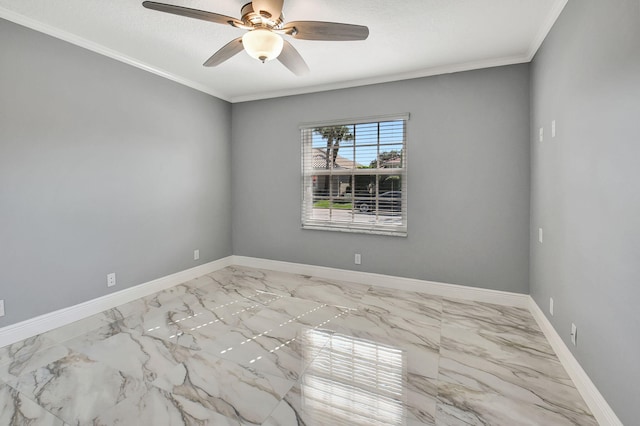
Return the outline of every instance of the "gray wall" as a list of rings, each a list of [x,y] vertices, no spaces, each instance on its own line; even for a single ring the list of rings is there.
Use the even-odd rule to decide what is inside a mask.
[[[234,104],[232,118],[233,251],[239,255],[356,270],[524,293],[528,293],[529,165],[529,68],[524,64],[329,92]],[[300,229],[300,140],[299,123],[364,116],[411,112],[408,128],[408,238],[307,230]],[[362,266],[354,265],[353,254],[362,253]]]
[[[0,319],[1,327],[217,259],[231,254],[230,177],[231,105],[225,102],[121,63],[0,19],[0,298],[5,300],[6,316]],[[105,275],[110,272],[117,272],[118,286],[107,289]],[[200,261],[193,261],[193,251],[200,248]]]
[[[531,293],[595,384],[625,424],[637,424],[640,417],[640,309],[640,116],[640,1],[622,1],[581,0],[569,2],[532,64],[532,140]],[[578,326],[578,346],[570,345],[569,334],[572,321]],[[552,119],[557,121],[557,138],[549,138]],[[546,137],[542,143],[537,142],[538,127],[544,127]],[[554,316],[548,315],[549,297],[555,298]],[[541,226],[544,230],[544,244],[537,243],[537,230]]]

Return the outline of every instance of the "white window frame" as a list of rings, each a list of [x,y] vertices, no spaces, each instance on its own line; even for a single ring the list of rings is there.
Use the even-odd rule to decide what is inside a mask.
[[[302,152],[302,185],[301,206],[302,228],[307,229],[362,233],[407,237],[407,229],[407,125],[410,117],[408,113],[351,119],[344,119],[300,124]],[[359,175],[401,175],[401,205],[400,220],[390,224],[383,221],[378,210],[373,211],[376,220],[372,223],[361,223],[353,220],[357,213],[354,202],[351,209],[352,221],[340,221],[332,220],[332,210],[329,208],[328,219],[313,218],[314,193],[313,188],[313,177],[323,175],[333,176],[334,172],[332,168],[326,170],[313,168],[313,128],[390,122],[391,121],[404,121],[403,131],[403,160],[401,166],[396,168],[350,169],[350,174],[354,176]],[[374,197],[377,205],[379,193],[376,188]],[[345,175],[344,169],[334,175]],[[378,140],[378,145],[382,142]]]

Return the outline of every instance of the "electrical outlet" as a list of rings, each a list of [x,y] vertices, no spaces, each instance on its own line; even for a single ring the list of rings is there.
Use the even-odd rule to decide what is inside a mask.
[[[0,317],[1,317],[5,315],[4,300],[0,300]]]
[[[193,255],[193,259],[195,260],[199,260],[200,256],[199,249],[195,249],[197,250],[194,250]]]
[[[362,264],[361,263],[361,254],[357,253],[356,252],[354,259],[354,263],[358,265]]]
[[[577,328],[575,324],[573,322],[571,325],[571,335],[570,333],[571,338],[571,342],[575,347],[577,344]]]
[[[544,229],[540,228],[538,230],[538,237],[539,243],[543,243],[543,230]]]
[[[550,296],[549,311],[551,316],[555,315],[554,314],[554,299],[551,297]]]
[[[542,142],[544,138],[544,128],[540,127],[539,130],[539,141]]]
[[[551,124],[551,137],[554,138],[556,137],[556,122],[554,119]]]
[[[107,287],[111,287],[116,285],[116,274],[114,273],[109,273],[107,276]]]

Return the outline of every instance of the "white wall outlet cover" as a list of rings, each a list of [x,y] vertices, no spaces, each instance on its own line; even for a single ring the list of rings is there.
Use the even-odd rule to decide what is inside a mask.
[[[540,228],[538,230],[538,239],[541,244],[543,241],[543,230],[544,229]]]
[[[356,252],[354,259],[354,263],[358,265],[362,264],[361,263],[361,254],[357,253]]]
[[[574,346],[576,345],[577,337],[577,329],[576,325],[572,323],[571,328],[571,335],[570,333],[571,338],[571,342]]]
[[[554,300],[551,296],[550,298],[549,311],[551,316],[555,315],[554,314]]]
[[[544,128],[541,127],[539,130],[539,141],[542,142],[544,138]]]
[[[199,260],[200,256],[199,249],[195,249],[197,250],[194,250],[193,256],[194,260]]]
[[[107,286],[110,287],[115,286],[116,284],[116,274],[114,273],[109,273],[107,276]]]
[[[551,134],[552,138],[555,138],[556,134],[556,122],[554,119],[551,124]]]
[[[0,317],[4,316],[5,314],[4,304],[4,300],[0,300]]]

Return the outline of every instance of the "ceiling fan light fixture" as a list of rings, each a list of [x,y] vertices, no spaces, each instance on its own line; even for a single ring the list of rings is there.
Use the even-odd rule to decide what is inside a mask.
[[[263,62],[277,58],[280,54],[283,48],[284,42],[281,36],[265,28],[258,28],[245,33],[242,38],[242,42],[245,50],[250,56]]]
[[[252,0],[241,8],[241,19],[202,10],[148,0],[144,0],[142,4],[145,8],[162,12],[230,26],[248,31],[244,36],[235,38],[216,51],[202,66],[214,67],[226,61],[244,49],[250,56],[263,62],[275,59],[296,75],[300,76],[309,73],[309,67],[293,45],[283,39],[284,35],[303,40],[340,41],[354,41],[367,39],[370,31],[366,26],[322,21],[302,21],[284,22],[283,5],[285,0]]]

